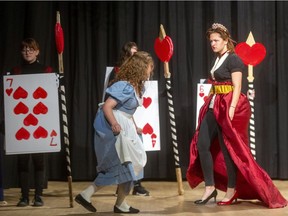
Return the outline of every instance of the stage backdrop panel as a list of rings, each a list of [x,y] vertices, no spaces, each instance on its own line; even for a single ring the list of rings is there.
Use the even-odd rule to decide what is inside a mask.
[[[59,83],[59,79],[55,73],[38,73],[40,74],[14,75],[5,75],[3,79],[4,93],[5,130],[5,151],[7,155],[12,154],[18,154],[50,152],[56,152],[61,151],[59,111],[58,91]]]

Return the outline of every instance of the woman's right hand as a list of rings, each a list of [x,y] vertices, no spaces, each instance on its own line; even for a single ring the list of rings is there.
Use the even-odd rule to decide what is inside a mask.
[[[117,123],[114,123],[111,127],[114,134],[118,135],[119,134],[121,130],[121,126]]]

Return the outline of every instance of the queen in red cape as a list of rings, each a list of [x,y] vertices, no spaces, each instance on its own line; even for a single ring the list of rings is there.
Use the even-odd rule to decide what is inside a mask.
[[[240,59],[234,52],[234,43],[226,27],[218,23],[214,23],[211,28],[207,30],[207,36],[213,51],[217,55],[212,65],[208,81],[212,86],[209,96],[200,110],[197,129],[192,139],[190,149],[190,161],[186,176],[189,184],[193,189],[203,181],[205,182],[205,189],[202,198],[193,203],[200,205],[206,204],[212,197],[216,201],[217,194],[217,189],[227,192],[222,200],[217,202],[218,205],[229,205],[238,199],[257,199],[261,201],[270,208],[278,208],[287,206],[287,201],[280,193],[273,183],[269,176],[257,163],[253,157],[249,148],[248,130],[248,126],[251,113],[249,102],[245,94],[241,93],[242,73],[245,69],[244,65]]]

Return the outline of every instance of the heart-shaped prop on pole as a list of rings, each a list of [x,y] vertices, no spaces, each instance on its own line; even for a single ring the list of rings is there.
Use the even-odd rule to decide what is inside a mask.
[[[236,46],[235,51],[237,54],[242,60],[245,65],[250,65],[255,66],[259,64],[265,58],[266,54],[266,50],[264,46],[260,43],[255,43],[254,45],[250,46],[245,42],[241,42],[243,43],[240,43]]]
[[[156,54],[159,59],[163,62],[169,62],[173,54],[173,44],[172,40],[169,36],[165,36],[165,37],[162,41],[159,37],[155,39],[154,48]]]
[[[172,88],[169,69],[169,65],[168,63],[171,58],[173,54],[173,43],[170,37],[166,35],[163,25],[160,25],[160,28],[159,37],[155,39],[154,48],[155,52],[159,59],[163,62],[164,68],[164,74],[166,82],[166,89],[168,102],[168,106],[170,122],[171,134],[172,138],[173,150],[175,162],[176,176],[178,184],[178,191],[179,195],[183,195],[184,193],[180,163],[179,153],[178,149],[177,136],[176,124],[174,110],[172,91]]]
[[[239,43],[235,48],[235,52],[242,60],[244,64],[248,66],[248,78],[247,76],[248,84],[248,90],[247,94],[251,108],[251,115],[249,123],[249,133],[250,143],[249,143],[252,155],[254,156],[254,159],[256,159],[256,140],[255,133],[256,129],[254,115],[255,110],[254,107],[254,97],[255,93],[253,81],[254,81],[253,71],[253,67],[257,65],[261,62],[262,62],[266,55],[266,48],[260,43],[256,43],[253,36],[252,32],[250,32],[246,42]]]

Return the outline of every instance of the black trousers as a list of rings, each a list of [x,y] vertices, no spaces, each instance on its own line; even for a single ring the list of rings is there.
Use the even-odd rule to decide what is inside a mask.
[[[237,170],[235,165],[224,143],[221,129],[216,120],[212,109],[209,109],[202,120],[199,132],[197,147],[198,149],[200,161],[204,177],[205,186],[211,186],[215,185],[214,178],[213,165],[214,167],[212,156],[210,150],[211,144],[213,140],[218,136],[219,142],[225,161],[227,171],[228,179],[228,183],[227,187],[231,188],[235,188],[236,184],[236,174]]]
[[[33,164],[34,170],[34,175],[35,191],[35,195],[37,195],[41,196],[42,194],[43,189],[44,185],[44,154],[42,153],[37,153],[33,154],[24,154],[18,155],[18,166],[19,178],[22,196],[27,198],[29,197],[30,181],[29,182],[30,176],[30,172],[29,174],[30,168],[30,161],[31,159]]]

